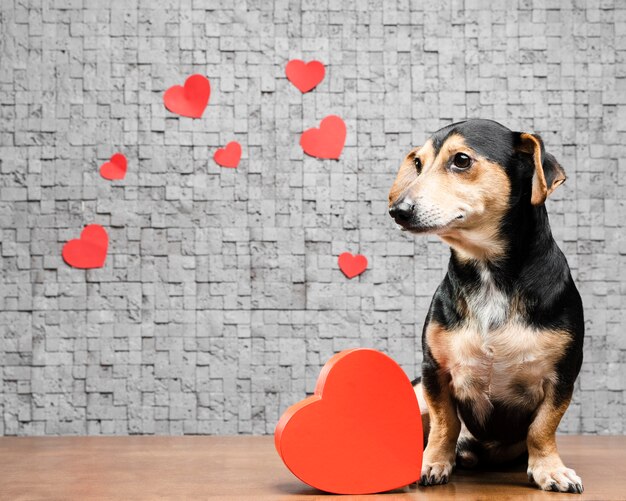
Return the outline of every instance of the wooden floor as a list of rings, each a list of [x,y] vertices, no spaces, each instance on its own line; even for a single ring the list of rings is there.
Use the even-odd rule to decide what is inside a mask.
[[[13,500],[57,499],[70,500],[168,499],[325,500],[340,498],[347,501],[358,496],[328,496],[303,484],[285,468],[274,449],[272,437],[208,437],[204,436],[164,437],[0,437],[0,499]],[[505,471],[460,471],[453,474],[450,485],[424,488],[413,485],[402,490],[378,496],[358,497],[362,499],[419,500],[441,499],[480,500],[529,499],[626,500],[626,437],[561,436],[558,440],[560,451],[566,465],[575,469],[583,479],[585,491],[582,495],[542,492],[528,485],[524,465]]]

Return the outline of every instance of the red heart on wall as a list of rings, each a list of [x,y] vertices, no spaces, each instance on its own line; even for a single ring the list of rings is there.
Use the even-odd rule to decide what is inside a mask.
[[[299,89],[303,94],[315,88],[324,78],[325,74],[325,67],[320,61],[311,61],[307,63],[301,60],[290,60],[286,66],[286,76],[291,83]]]
[[[165,93],[163,98],[165,107],[172,112],[182,116],[197,118],[201,117],[208,103],[210,94],[210,84],[208,79],[204,75],[195,74],[188,77],[185,82],[184,86],[176,85],[169,88]]]
[[[103,266],[106,259],[108,246],[108,236],[106,231],[102,226],[95,224],[91,224],[84,228],[79,239],[72,239],[65,244],[62,251],[62,256],[66,263],[72,267],[84,269],[99,268]]]
[[[217,150],[214,155],[214,159],[216,163],[223,167],[236,168],[240,160],[242,152],[241,146],[237,141],[233,141],[228,143],[225,147]]]
[[[402,487],[416,481],[420,477],[423,449],[423,440],[420,410],[415,393],[407,376],[396,362],[384,354],[375,350],[361,348],[342,351],[331,358],[324,366],[318,379],[314,395],[290,407],[281,417],[275,430],[275,446],[284,463],[294,475],[307,484],[324,491],[341,494],[364,494],[381,492]]]
[[[343,252],[338,258],[338,265],[342,272],[350,279],[361,274],[366,270],[368,263],[367,258],[363,255],[360,254],[354,255],[348,252]]]
[[[312,128],[305,131],[301,134],[300,144],[304,152],[311,156],[324,159],[338,159],[341,153],[345,143],[347,133],[345,123],[340,117],[333,115],[329,115],[321,121],[319,128]]]
[[[121,153],[117,153],[110,157],[109,161],[102,164],[100,168],[100,175],[104,178],[110,180],[117,180],[122,179],[125,177],[127,170],[127,160],[125,156]]]

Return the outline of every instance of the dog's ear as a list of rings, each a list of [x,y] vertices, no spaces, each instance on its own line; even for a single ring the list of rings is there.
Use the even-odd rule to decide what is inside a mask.
[[[546,152],[544,146],[542,139],[538,135],[534,134],[519,132],[516,138],[516,150],[531,155],[534,166],[532,185],[531,203],[534,205],[539,205],[545,202],[546,198],[561,184],[567,179],[564,170],[556,160],[554,156]]]

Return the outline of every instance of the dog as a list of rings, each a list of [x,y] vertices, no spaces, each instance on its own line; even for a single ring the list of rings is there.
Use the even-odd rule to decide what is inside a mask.
[[[567,177],[554,156],[546,152],[539,135],[513,131],[492,120],[473,119],[448,125],[434,133],[424,144],[411,150],[402,162],[389,195],[389,213],[402,230],[417,234],[435,234],[451,247],[448,271],[435,292],[424,325],[422,337],[423,359],[421,381],[416,379],[415,390],[429,424],[419,485],[428,486],[447,483],[456,464],[469,468],[481,463],[505,462],[528,455],[528,479],[543,490],[583,493],[581,477],[564,465],[557,450],[555,432],[568,406],[583,359],[584,318],[581,298],[570,273],[568,262],[553,238],[544,201]]]

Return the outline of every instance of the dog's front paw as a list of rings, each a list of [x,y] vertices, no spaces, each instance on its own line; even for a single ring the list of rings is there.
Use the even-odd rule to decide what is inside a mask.
[[[538,485],[542,490],[575,493],[583,493],[583,488],[581,479],[574,470],[566,467],[559,461],[558,464],[542,463],[530,466],[527,471],[528,477],[530,481]]]
[[[453,469],[453,464],[449,462],[425,462],[422,467],[421,476],[419,481],[419,485],[426,486],[444,484],[448,483],[450,475]]]

